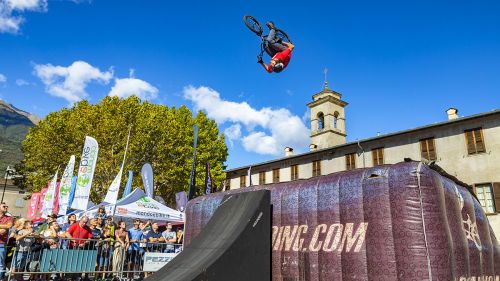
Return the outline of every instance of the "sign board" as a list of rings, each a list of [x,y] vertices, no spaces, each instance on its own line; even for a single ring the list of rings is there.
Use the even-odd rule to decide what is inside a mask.
[[[144,258],[144,260],[143,271],[148,272],[155,272],[162,268],[165,265],[174,258],[179,253],[162,253],[150,252],[146,252]]]

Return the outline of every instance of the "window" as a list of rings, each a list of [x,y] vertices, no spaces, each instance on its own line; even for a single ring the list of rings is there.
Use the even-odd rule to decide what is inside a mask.
[[[241,177],[240,175],[240,188],[246,187],[246,175],[242,175]]]
[[[486,151],[482,132],[482,128],[477,128],[468,130],[464,131],[465,135],[468,153],[469,155],[473,154],[482,153]]]
[[[279,183],[280,181],[280,169],[273,169],[273,183]]]
[[[313,161],[312,175],[313,177],[318,176],[322,175],[321,174],[321,161],[319,160],[315,161]]]
[[[346,170],[352,170],[356,168],[355,161],[355,153],[351,153],[353,154],[349,154],[345,155],[346,166]]]
[[[266,184],[266,172],[259,172],[259,185],[263,185]]]
[[[225,182],[225,189],[223,190],[227,191],[231,189],[231,181],[230,179],[226,179]]]
[[[426,159],[432,161],[436,160],[437,159],[436,154],[434,140],[434,138],[426,138],[428,139],[424,139],[420,140],[421,154],[422,159]]]
[[[337,112],[334,113],[333,125],[336,130],[337,128],[337,124],[339,113]]]
[[[320,114],[319,112],[317,116],[318,122],[318,130],[324,129],[324,115],[321,111]]]
[[[377,148],[372,150],[373,166],[381,165],[384,164],[384,148]]]
[[[493,192],[492,185],[490,184],[477,184],[479,185],[475,185],[475,189],[476,195],[485,213],[494,213],[496,212],[495,205],[495,198]]]
[[[291,179],[292,181],[297,180],[298,180],[299,176],[298,178],[298,165],[293,165],[289,168],[291,168]]]

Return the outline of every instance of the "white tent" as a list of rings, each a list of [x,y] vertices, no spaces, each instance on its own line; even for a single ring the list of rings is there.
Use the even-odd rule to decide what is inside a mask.
[[[84,213],[90,217],[94,217],[97,211],[99,206],[105,206],[106,212],[108,215],[112,215],[114,210],[114,217],[131,218],[137,218],[145,220],[149,220],[163,222],[184,222],[184,214],[181,212],[170,208],[147,196],[140,188],[137,188],[124,198],[118,201],[116,205],[109,204],[104,202],[89,209]],[[77,216],[81,216],[78,213]]]

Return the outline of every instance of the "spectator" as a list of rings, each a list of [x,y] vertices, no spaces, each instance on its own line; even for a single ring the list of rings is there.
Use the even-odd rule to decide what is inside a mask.
[[[123,262],[124,258],[124,252],[127,248],[129,243],[129,239],[128,232],[126,229],[126,225],[124,221],[120,221],[118,226],[120,227],[115,231],[115,237],[116,241],[114,250],[113,255],[112,265],[115,276],[117,276],[122,269]]]
[[[105,212],[105,208],[104,206],[100,206],[98,209],[98,210],[94,217],[95,218],[97,219],[100,218],[103,220],[101,221],[105,221],[107,217],[106,210]]]
[[[61,228],[63,231],[67,232],[70,227],[76,222],[76,215],[74,214],[70,214],[67,219],[67,223],[63,224]]]
[[[98,272],[99,271],[103,271],[102,278],[104,280],[109,277],[104,271],[109,271],[109,263],[112,253],[113,253],[112,248],[112,244],[114,240],[114,238],[111,234],[111,232],[110,228],[105,227],[104,229],[103,227],[102,237],[102,241],[101,252],[98,258],[99,262]]]
[[[154,222],[151,227],[152,227],[151,232],[150,230],[145,238],[148,243],[148,249],[151,251],[155,250],[152,248],[156,245],[150,243],[158,243],[162,241],[162,235],[159,231],[159,228],[158,223]]]
[[[184,233],[182,228],[180,226],[177,230],[177,235],[176,239],[177,239],[176,243],[179,244],[183,244]]]
[[[63,231],[60,228],[59,224],[55,221],[53,221],[47,230],[45,230],[42,236],[45,238],[45,242],[50,249],[55,249],[59,248],[59,239],[67,237],[67,234]]]
[[[23,227],[22,229],[16,231],[15,238],[17,243],[16,250],[16,255],[14,258],[14,262],[15,266],[14,267],[15,271],[25,272],[28,271],[27,264],[28,266],[28,255],[30,252],[32,244],[35,242],[35,238],[34,234],[33,225],[31,221],[24,220]]]
[[[167,243],[172,245],[166,245],[166,250],[165,252],[169,253],[173,253],[175,250],[173,243],[176,243],[176,232],[174,231],[172,231],[172,225],[171,223],[167,223],[166,229],[162,234],[162,241],[166,242]]]
[[[57,219],[57,215],[53,214],[50,214],[47,218],[47,220],[41,225],[36,229],[36,234],[42,235],[44,232],[44,231],[48,229],[50,224]]]
[[[68,234],[74,239],[70,243],[70,248],[75,248],[75,246],[77,246],[81,248],[84,248],[88,241],[84,240],[87,239],[91,239],[92,237],[92,233],[91,229],[87,226],[88,221],[88,217],[87,216],[83,216],[78,223],[74,223],[68,230]]]
[[[13,218],[6,215],[8,211],[8,207],[3,201],[0,205],[0,279],[4,278],[6,266],[5,262],[6,258],[6,245],[8,241],[9,231],[13,224]]]
[[[139,228],[140,224],[140,220],[139,219],[135,219],[133,223],[133,228],[129,229],[128,233],[130,241],[130,246],[128,250],[128,270],[130,271],[134,271],[135,265],[140,262],[141,254],[140,242],[145,242],[144,239],[143,231]],[[131,277],[129,276],[129,278],[133,278]]]
[[[103,228],[105,225],[105,220],[102,218],[97,218],[97,228],[101,230],[102,233]]]

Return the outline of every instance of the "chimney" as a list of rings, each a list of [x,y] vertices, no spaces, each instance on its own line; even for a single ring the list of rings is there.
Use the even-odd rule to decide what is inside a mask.
[[[450,108],[445,112],[447,112],[448,118],[448,120],[453,120],[458,118],[458,109],[454,108]]]
[[[288,157],[293,155],[293,148],[289,147],[285,147],[285,156]]]
[[[310,147],[310,151],[313,151],[317,149],[317,145],[315,144],[310,144],[309,149]]]

